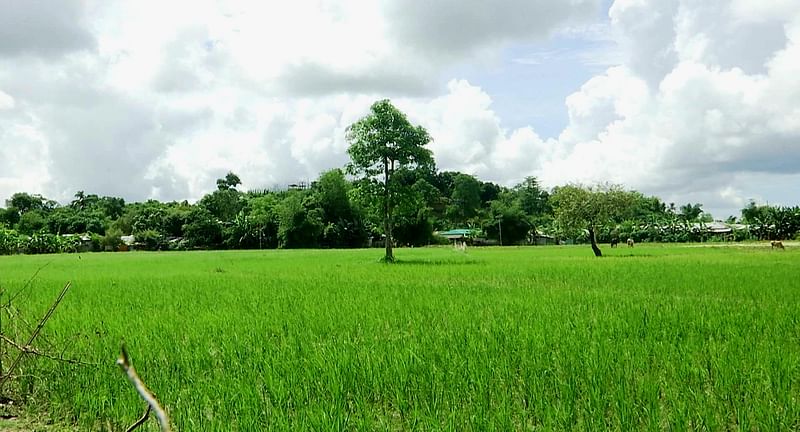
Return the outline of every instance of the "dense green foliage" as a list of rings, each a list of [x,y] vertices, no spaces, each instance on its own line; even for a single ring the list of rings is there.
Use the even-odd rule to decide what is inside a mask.
[[[597,244],[596,234],[599,229],[622,221],[624,214],[632,209],[635,201],[634,193],[625,191],[616,187],[586,188],[570,185],[556,189],[552,195],[555,211],[556,221],[562,229],[568,232],[574,232],[585,229],[593,250],[596,256],[601,256],[601,252]]]
[[[19,382],[32,410],[47,410],[57,422],[77,423],[81,430],[122,430],[140,415],[143,405],[113,362],[124,338],[139,373],[170,411],[177,431],[323,430],[797,430],[800,417],[800,284],[800,250],[772,251],[767,247],[670,247],[648,246],[607,251],[605,260],[594,259],[586,247],[516,248],[471,248],[465,253],[448,248],[397,249],[397,266],[379,265],[372,251],[262,251],[102,254],[0,257],[0,286],[15,294],[45,262],[31,289],[15,301],[29,322],[35,322],[67,279],[74,286],[47,326],[38,345],[100,366],[74,366],[33,358],[23,363],[23,374],[37,378]],[[28,335],[21,325],[17,338]]]
[[[348,180],[340,169],[323,173],[307,190],[241,192],[229,184],[208,194],[196,203],[147,201],[142,203],[126,203],[120,198],[78,194],[82,197],[64,207],[40,197],[32,202],[49,202],[38,206],[22,200],[26,211],[20,211],[8,200],[6,209],[0,209],[0,254],[58,252],[119,249],[121,235],[134,235],[139,249],[193,249],[338,248],[365,247],[374,239],[380,239],[385,227],[382,201],[375,198],[382,192],[376,183],[366,180]],[[656,197],[648,197],[634,191],[616,190],[616,201],[592,201],[591,196],[606,196],[596,190],[573,186],[556,187],[552,194],[540,187],[534,177],[510,189],[460,173],[399,169],[395,174],[398,200],[392,210],[395,244],[417,246],[435,243],[433,231],[473,227],[497,243],[508,245],[532,242],[534,234],[547,234],[559,239],[590,240],[586,232],[591,226],[598,242],[630,238],[638,242],[690,242],[714,240],[739,240],[794,239],[800,232],[800,207],[775,207],[750,204],[742,210],[741,225],[735,225],[732,233],[722,236],[709,234],[707,214],[683,207],[683,212],[667,206]],[[18,202],[27,194],[15,194],[14,202]]]
[[[24,212],[12,206],[9,199],[6,209],[0,209],[0,254],[61,252],[95,250],[117,250],[124,235],[135,235],[137,248],[150,250],[193,249],[339,248],[364,247],[384,233],[384,213],[378,184],[367,180],[349,181],[340,169],[323,173],[307,190],[241,192],[230,186],[215,190],[194,204],[151,200],[141,203],[126,203],[120,198],[88,195],[63,207],[50,201],[47,206],[27,205]],[[708,223],[705,212],[694,216],[667,206],[656,197],[648,197],[634,191],[616,190],[615,201],[591,200],[592,196],[605,196],[595,190],[573,186],[556,187],[552,194],[541,188],[535,178],[529,178],[515,187],[507,188],[460,173],[413,170],[398,170],[395,174],[398,200],[392,211],[395,244],[416,246],[436,243],[433,231],[460,228],[475,228],[497,243],[508,245],[531,243],[535,234],[551,235],[558,239],[590,240],[585,230],[592,228],[598,242],[630,238],[638,242],[690,242],[714,240],[739,240],[794,239],[800,232],[800,207],[775,207],[750,204],[742,211],[741,225],[735,225],[732,233],[722,236],[710,234],[705,228]]]

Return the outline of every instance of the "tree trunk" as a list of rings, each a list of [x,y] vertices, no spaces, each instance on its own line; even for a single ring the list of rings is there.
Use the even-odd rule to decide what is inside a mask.
[[[595,232],[593,227],[589,227],[588,230],[592,249],[596,257],[602,257],[602,253],[597,244],[595,236]]]
[[[392,245],[393,247],[392,230],[392,219],[390,199],[389,181],[390,177],[389,164],[388,160],[384,157],[384,194],[385,204],[384,208],[385,212],[385,254],[384,261],[393,263],[394,259]]]

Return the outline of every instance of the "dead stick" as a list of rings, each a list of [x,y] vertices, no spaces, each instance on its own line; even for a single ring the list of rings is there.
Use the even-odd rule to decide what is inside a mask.
[[[131,362],[124,344],[122,344],[120,356],[116,362],[126,374],[129,380],[139,394],[155,412],[157,418],[162,432],[170,432],[169,420],[166,413],[150,390],[145,385],[136,372]]]
[[[127,428],[125,432],[131,432],[143,424],[149,417],[152,408],[149,404],[145,412],[140,419],[139,419],[132,425],[128,428]]]
[[[64,297],[71,286],[71,282],[67,282],[57,298],[39,322],[37,326],[31,335],[28,341],[24,346],[30,346],[39,334],[41,330],[52,315]],[[26,353],[24,351],[19,353],[19,354],[8,370],[9,371],[7,375],[0,377],[0,390],[1,392],[8,377],[11,376],[14,370],[18,365],[21,360]]]
[[[11,346],[21,352],[38,356],[52,360],[75,365],[90,366],[101,366],[97,364],[85,362],[75,359],[64,358],[63,355],[59,357],[51,354],[41,352],[30,346],[22,346],[18,344],[11,339],[4,335],[0,334],[0,340],[4,341]]]

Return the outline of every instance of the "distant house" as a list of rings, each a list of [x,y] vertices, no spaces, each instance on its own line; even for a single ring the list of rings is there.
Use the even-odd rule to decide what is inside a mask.
[[[702,223],[696,223],[692,224],[692,230],[698,232],[703,232],[711,234],[720,235],[728,234],[732,233],[733,229],[732,227],[725,223],[717,221]]]
[[[455,229],[447,231],[440,231],[433,233],[436,235],[447,239],[454,243],[463,242],[468,242],[473,245],[486,245],[490,243],[482,236],[482,231],[475,229],[469,229],[463,228],[461,229]]]
[[[459,240],[468,239],[474,237],[475,230],[469,229],[455,229],[447,231],[437,232],[435,234],[446,238],[449,240]]]
[[[136,239],[134,235],[127,235],[125,236],[121,236],[120,239],[122,243],[118,246],[118,251],[122,252],[126,252],[130,250],[133,250],[136,243]]]

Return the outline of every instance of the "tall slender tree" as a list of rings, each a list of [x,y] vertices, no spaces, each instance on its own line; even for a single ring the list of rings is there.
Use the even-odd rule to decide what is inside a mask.
[[[399,193],[393,177],[396,170],[403,168],[410,169],[423,168],[431,170],[434,164],[431,151],[425,147],[432,139],[423,127],[412,125],[403,113],[396,108],[387,98],[376,102],[371,106],[370,113],[353,124],[348,128],[346,137],[350,145],[348,151],[351,161],[347,167],[348,173],[362,176],[372,182],[378,182],[384,219],[385,251],[385,262],[394,262],[392,231],[393,227],[393,213]]]

